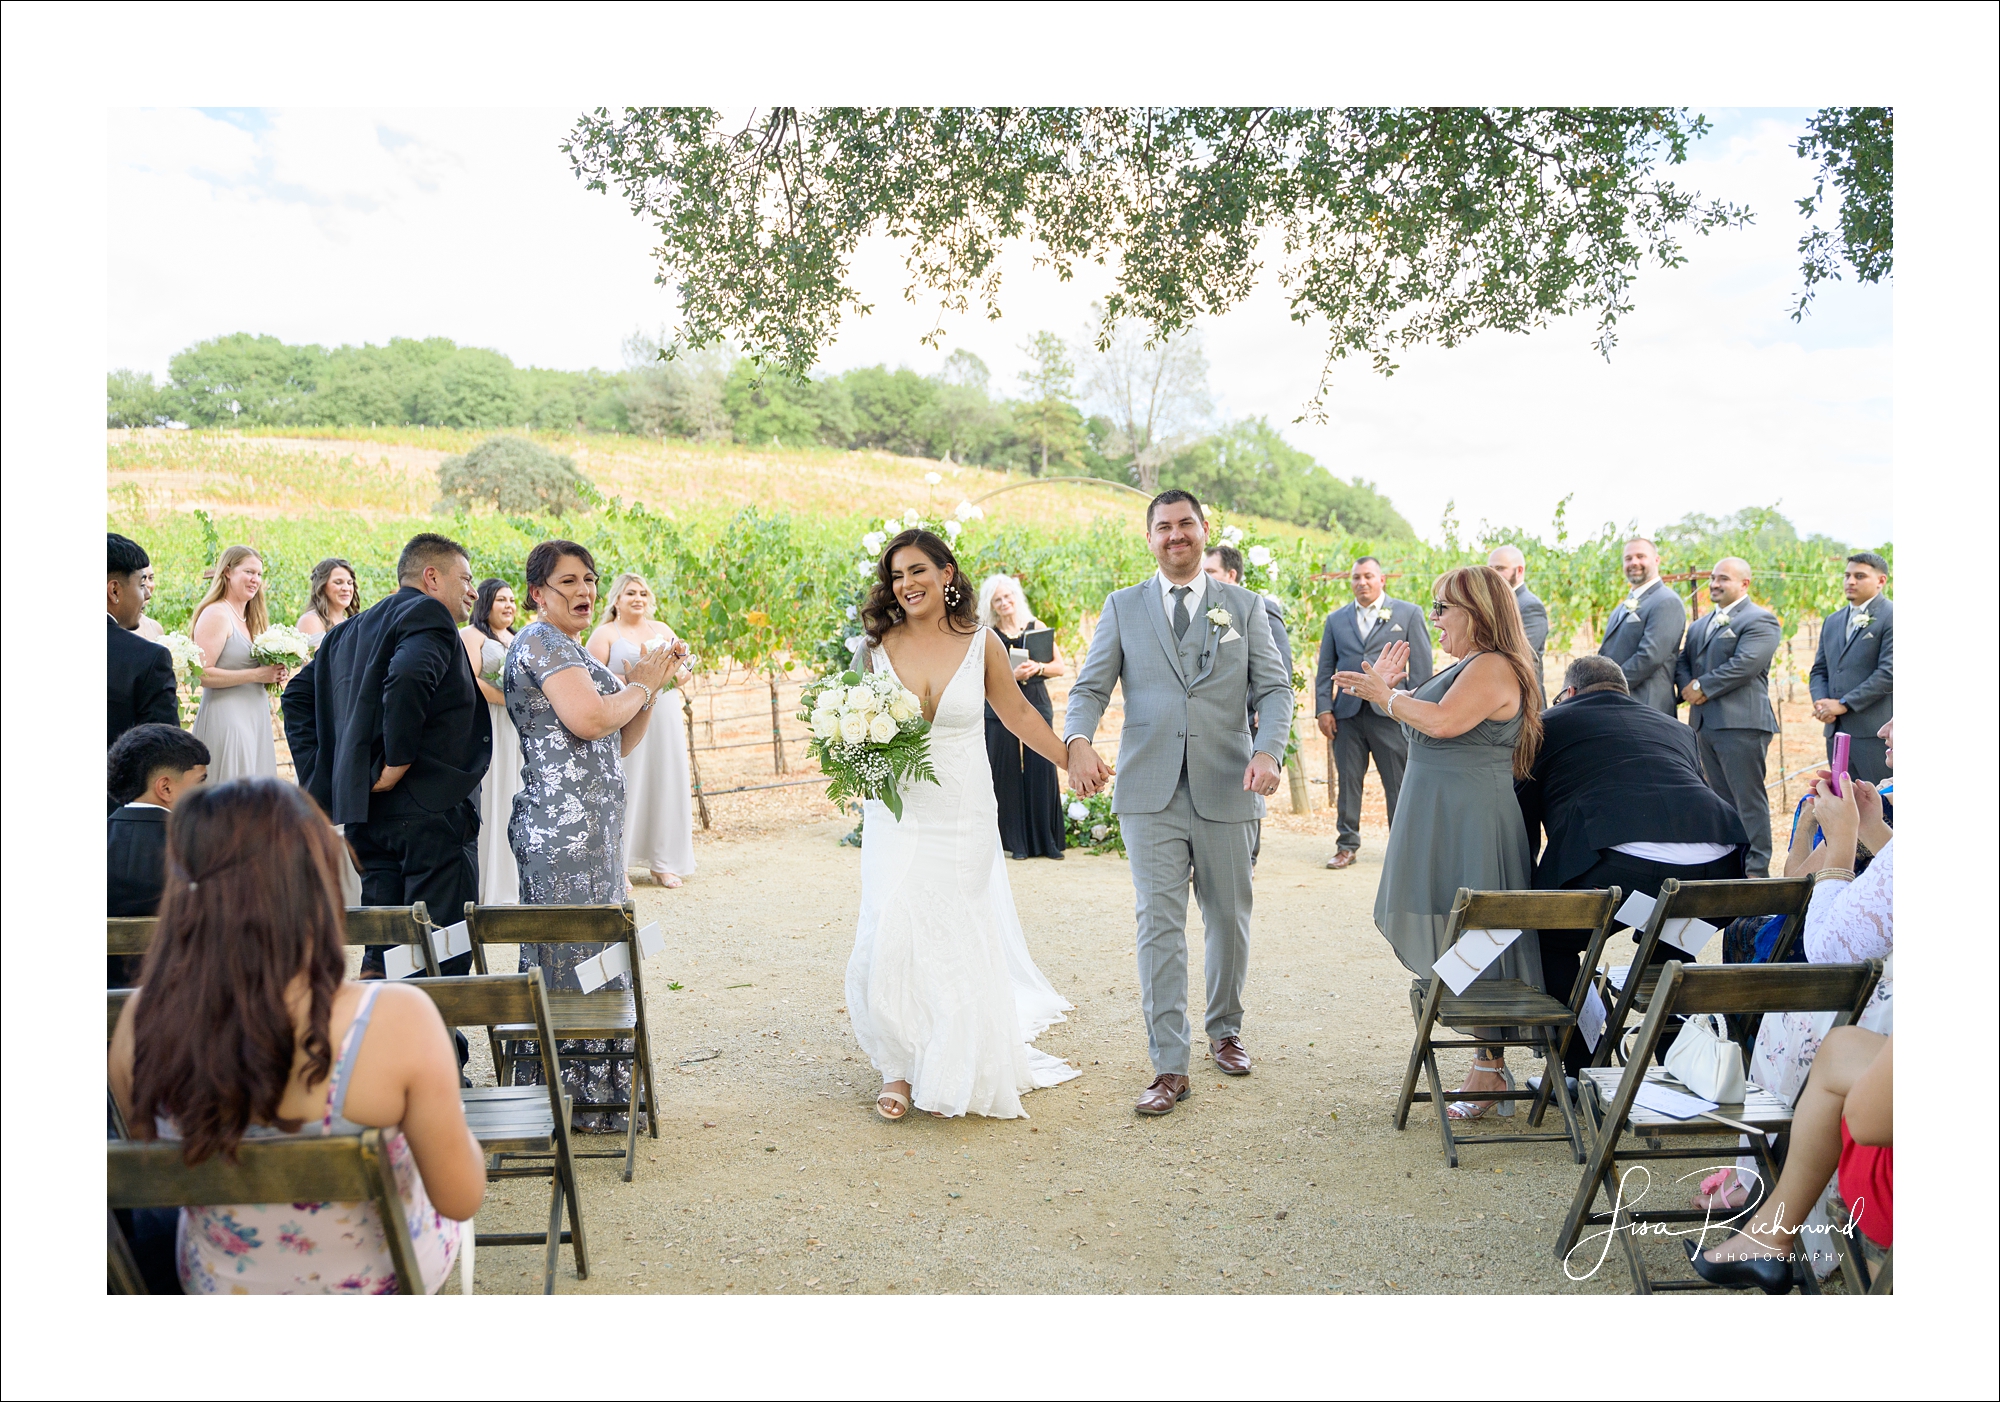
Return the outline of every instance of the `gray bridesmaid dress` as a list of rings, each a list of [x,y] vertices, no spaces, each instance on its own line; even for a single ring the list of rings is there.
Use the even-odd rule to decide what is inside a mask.
[[[225,687],[203,687],[199,709],[189,729],[211,752],[206,781],[210,786],[247,777],[276,777],[277,770],[269,693],[263,683],[246,683]],[[251,642],[232,616],[229,635],[217,657],[218,669],[247,670],[257,665],[252,656]]]
[[[1449,914],[1459,889],[1514,890],[1532,888],[1532,852],[1514,787],[1513,752],[1523,721],[1520,715],[1505,721],[1484,720],[1465,734],[1449,739],[1432,738],[1402,725],[1410,749],[1374,908],[1374,921],[1406,968],[1427,978],[1444,949]],[[1540,988],[1542,979],[1537,938],[1528,930],[1480,977],[1513,978]],[[1439,702],[1472,656],[1433,677],[1410,695],[1417,700]]]

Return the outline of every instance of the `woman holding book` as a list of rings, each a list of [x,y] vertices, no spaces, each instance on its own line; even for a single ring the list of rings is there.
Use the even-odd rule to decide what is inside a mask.
[[[999,830],[1003,849],[1018,861],[1039,856],[1062,860],[1065,844],[1059,775],[1054,765],[1025,746],[1003,723],[989,703],[985,710],[986,741],[999,813]],[[981,623],[995,631],[1009,650],[1014,676],[1027,702],[1050,722],[1054,713],[1046,679],[1063,675],[1065,669],[1053,650],[1053,635],[1032,614],[1017,578],[997,573],[983,583],[978,600]],[[1029,634],[1046,634],[1037,640],[1036,652],[1046,643],[1048,660],[1042,662],[1029,655]]]

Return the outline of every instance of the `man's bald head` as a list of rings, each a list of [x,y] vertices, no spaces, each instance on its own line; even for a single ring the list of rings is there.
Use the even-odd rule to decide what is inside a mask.
[[[1519,588],[1525,580],[1525,557],[1517,547],[1510,545],[1500,545],[1490,552],[1486,563],[1503,577],[1511,587]]]
[[[1725,557],[1715,562],[1711,570],[1709,590],[1713,601],[1720,606],[1731,606],[1747,594],[1751,578],[1751,568],[1747,561],[1737,557]]]

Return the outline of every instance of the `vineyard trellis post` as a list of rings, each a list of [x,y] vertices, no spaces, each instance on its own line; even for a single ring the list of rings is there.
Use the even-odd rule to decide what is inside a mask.
[[[680,697],[687,722],[686,736],[691,774],[700,823],[703,831],[711,831],[711,817],[701,776],[699,761],[694,740],[695,719],[691,700],[686,690],[681,688]],[[711,696],[711,713],[713,708],[713,701]]]
[[[788,772],[781,727],[779,680],[775,673],[769,677],[770,698],[775,764],[775,772],[782,774]]]

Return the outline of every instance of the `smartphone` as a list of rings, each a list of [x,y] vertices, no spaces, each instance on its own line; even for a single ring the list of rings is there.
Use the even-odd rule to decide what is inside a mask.
[[[1831,772],[1831,787],[1836,795],[1844,797],[1850,762],[1851,736],[1845,733],[1838,733],[1834,738]]]

